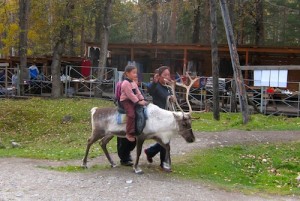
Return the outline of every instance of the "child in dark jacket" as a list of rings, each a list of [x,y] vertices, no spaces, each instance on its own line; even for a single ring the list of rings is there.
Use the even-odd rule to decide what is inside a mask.
[[[125,79],[122,83],[121,88],[121,92],[120,101],[122,105],[126,112],[127,117],[126,130],[126,138],[131,142],[135,141],[135,109],[136,105],[141,105],[143,106],[147,104],[137,85],[135,81],[137,78],[137,69],[135,66],[129,65],[125,67],[124,74]]]

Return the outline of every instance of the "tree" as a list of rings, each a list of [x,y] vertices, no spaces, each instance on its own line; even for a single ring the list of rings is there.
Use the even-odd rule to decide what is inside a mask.
[[[68,1],[67,1],[66,5],[62,12],[63,13],[60,26],[59,27],[59,34],[56,41],[53,51],[53,57],[51,66],[52,78],[52,88],[51,95],[54,99],[55,98],[61,97],[62,92],[61,89],[61,82],[60,78],[61,66],[61,58],[64,52],[66,40],[67,40],[70,30],[70,25],[72,21],[72,11],[74,8],[75,3],[74,0],[70,0]]]
[[[155,43],[162,42],[192,43],[208,44],[209,38],[209,6],[208,1],[200,0],[191,0],[187,1],[177,0],[172,1],[168,0],[151,0],[127,1],[115,0],[112,9],[111,21],[113,25],[110,30],[109,42],[151,42]],[[296,46],[300,46],[300,39],[299,0],[274,0],[270,1],[254,0],[250,1],[240,0],[226,0],[229,2],[230,16],[238,44],[249,45]],[[62,17],[61,6],[67,1],[50,1],[30,0],[30,9],[33,10],[28,17],[27,48],[27,56],[36,56],[52,54],[56,41],[57,31],[60,21],[58,18]],[[103,13],[99,12],[104,6],[104,0],[83,0],[76,2],[76,8],[71,12],[76,13],[76,17],[72,17],[72,27],[70,27],[72,34],[68,35],[65,45],[65,53],[73,56],[83,54],[83,42],[87,40],[96,41],[100,42],[102,17]],[[14,51],[19,44],[19,35],[20,24],[18,14],[20,0],[0,1],[0,57],[10,56],[14,54],[18,55],[20,52]],[[226,43],[223,26],[218,27],[218,40],[220,44]],[[219,25],[223,22],[218,19]]]
[[[155,0],[151,2],[152,12],[152,39],[152,43],[157,43],[158,32],[157,28],[158,30],[158,16],[157,12],[158,6],[159,5],[157,1],[155,1]]]
[[[263,45],[264,43],[264,31],[263,8],[263,1],[261,0],[256,0],[255,5],[255,24],[255,45]]]
[[[193,34],[192,43],[197,43],[199,42],[200,34],[200,8],[201,8],[200,4],[200,0],[198,0],[194,10],[194,14],[193,27]]]
[[[103,18],[102,12],[99,12],[100,11],[102,10],[102,0],[95,0],[95,10],[98,11],[98,12],[95,12],[95,31],[94,42],[99,43],[101,39],[101,30],[102,30],[101,26],[103,25],[102,20],[102,16]]]
[[[220,120],[219,101],[219,80],[218,53],[217,33],[217,25],[216,6],[216,0],[210,0],[210,11],[211,31],[211,50],[212,64],[213,84],[213,115],[215,120]]]
[[[177,41],[176,38],[177,23],[178,11],[178,7],[179,3],[178,0],[173,0],[172,2],[171,0],[172,6],[171,16],[170,23],[170,32],[169,36],[170,34],[169,40],[171,43],[175,43]]]
[[[30,0],[20,0],[19,3],[19,15],[20,37],[20,45],[19,49],[20,59],[20,68],[21,66],[20,75],[20,83],[23,83],[23,81],[26,77],[27,73],[27,43],[28,23],[28,18],[30,6]],[[21,93],[23,96],[24,90],[23,85],[21,85]]]
[[[103,11],[103,19],[102,26],[101,41],[100,56],[98,72],[98,78],[101,82],[103,80],[104,76],[104,67],[106,67],[106,63],[108,51],[107,46],[108,48],[109,32],[111,26],[110,19],[110,18],[112,7],[112,0],[106,0],[106,2]],[[96,90],[95,92],[95,96],[97,97],[101,96],[101,94],[99,90]]]
[[[112,0],[106,0],[106,3],[103,10],[103,18],[101,39],[101,47],[100,56],[99,67],[103,69],[106,65],[108,51],[107,47],[108,47],[109,36],[109,32],[111,27],[111,22],[110,24],[111,18],[110,20],[111,15],[112,5]],[[103,74],[103,73],[104,72],[100,73],[100,77],[102,78]]]

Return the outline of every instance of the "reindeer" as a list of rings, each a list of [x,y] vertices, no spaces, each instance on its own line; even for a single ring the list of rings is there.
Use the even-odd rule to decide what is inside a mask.
[[[143,133],[136,137],[136,158],[133,169],[136,174],[140,174],[143,173],[142,169],[138,166],[142,148],[144,141],[148,139],[154,139],[166,149],[166,158],[163,167],[166,171],[171,169],[170,151],[170,141],[173,136],[180,135],[189,143],[196,141],[191,126],[192,117],[191,119],[191,107],[189,106],[189,112],[183,112],[176,99],[176,104],[181,111],[170,111],[162,109],[151,103],[146,106],[146,113],[147,117],[146,124],[143,130]],[[116,136],[125,138],[126,125],[117,123],[118,112],[117,108],[99,108],[95,107],[91,109],[92,134],[88,140],[85,154],[82,165],[83,167],[87,168],[87,158],[91,145],[100,139],[100,145],[112,167],[116,167],[116,165],[109,154],[106,146],[111,139]],[[186,88],[188,94],[192,85],[197,79],[192,80],[189,76],[191,81],[189,86],[180,85]],[[173,91],[175,95],[175,81],[170,86]]]

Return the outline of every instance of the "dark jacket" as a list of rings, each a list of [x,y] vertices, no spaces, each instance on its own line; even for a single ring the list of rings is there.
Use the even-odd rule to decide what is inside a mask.
[[[167,99],[168,96],[172,95],[171,90],[167,87],[162,85],[158,82],[159,83],[152,83],[149,87],[148,85],[149,94],[152,96],[153,100],[153,104],[157,105],[158,106],[163,109],[167,108],[166,107],[166,103]]]

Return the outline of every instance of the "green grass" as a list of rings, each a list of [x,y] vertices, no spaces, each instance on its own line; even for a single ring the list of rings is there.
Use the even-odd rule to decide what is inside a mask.
[[[101,107],[106,106],[113,106],[112,102],[105,101],[97,99],[61,99],[57,100],[35,98],[27,100],[22,100],[0,99],[0,140],[7,149],[0,149],[0,156],[12,156],[34,158],[62,160],[71,159],[78,159],[83,157],[87,140],[91,133],[90,116],[90,108],[97,106]],[[95,148],[91,150],[91,158],[103,152],[99,146],[95,145]],[[70,123],[62,123],[62,118],[67,115],[74,117]],[[15,141],[21,144],[21,148],[11,148],[11,141]],[[115,146],[109,146],[110,151],[115,151]]]
[[[289,118],[285,116],[268,116],[260,114],[251,115],[250,121],[245,126],[242,122],[242,115],[239,113],[220,113],[220,122],[213,119],[213,113],[193,113],[193,117],[201,118],[193,122],[193,131],[223,131],[237,129],[235,130],[258,131],[265,131],[269,130],[278,131],[287,131],[300,130],[300,118]]]
[[[205,150],[197,151],[186,156],[183,160],[177,157],[173,158],[173,166],[174,174],[180,177],[211,182],[227,189],[241,189],[245,192],[267,192],[273,194],[279,194],[283,195],[290,194],[300,195],[300,185],[295,179],[300,172],[300,142],[294,142],[296,143],[280,144],[241,145],[221,148],[214,148]]]
[[[0,99],[0,157],[21,157],[41,159],[60,160],[81,160],[85,151],[87,139],[91,134],[90,115],[90,109],[95,106],[102,107],[113,106],[112,102],[95,99],[51,99],[34,98],[26,100]],[[174,175],[182,177],[208,181],[229,189],[235,188],[253,192],[258,191],[283,194],[294,194],[299,195],[299,188],[295,182],[295,178],[300,171],[299,161],[300,151],[300,142],[286,144],[269,144],[237,146],[204,150],[193,153],[181,158],[173,157],[173,165]],[[192,114],[201,118],[193,121],[193,129],[197,131],[210,132],[232,130],[258,130],[263,131],[300,130],[300,118],[289,118],[281,116],[252,115],[250,122],[243,126],[241,114],[221,113],[221,121],[214,121],[211,113]],[[43,167],[48,169],[71,172],[82,171],[79,166],[64,166],[60,167]],[[91,148],[89,157],[92,158],[103,154],[100,145],[96,144]],[[109,152],[116,152],[116,141],[114,138],[108,146]],[[67,115],[71,115],[73,119],[68,123],[62,123],[62,118]],[[11,141],[19,142],[22,147],[12,148]],[[105,166],[91,168],[97,170],[105,169]]]

